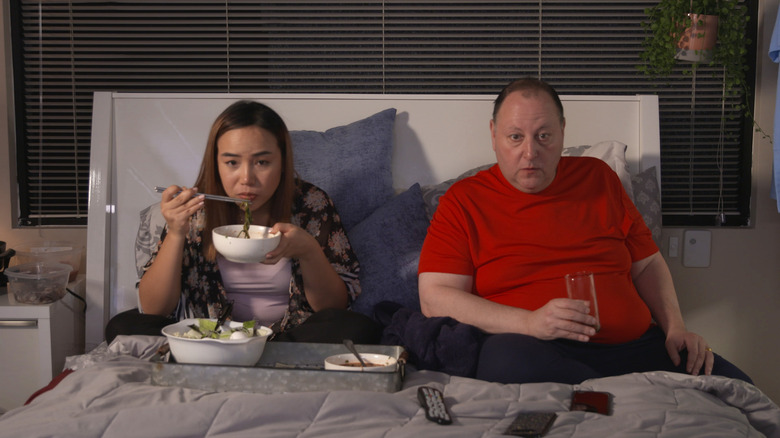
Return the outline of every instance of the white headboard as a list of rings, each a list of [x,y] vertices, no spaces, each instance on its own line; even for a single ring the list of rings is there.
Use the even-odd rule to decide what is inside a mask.
[[[141,210],[160,199],[153,186],[190,185],[195,180],[210,126],[218,114],[232,102],[241,99],[258,100],[277,110],[291,130],[324,130],[356,121],[388,108],[397,108],[392,170],[394,187],[400,191],[417,182],[423,185],[441,182],[479,165],[495,162],[489,134],[489,121],[495,96],[473,95],[195,94],[124,93],[96,92],[93,107],[87,255],[87,294],[86,347],[94,347],[103,340],[103,329],[110,316],[136,306],[134,245]],[[590,144],[606,140],[616,140],[628,145],[627,158],[632,173],[654,166],[660,170],[658,100],[656,96],[637,95],[633,96],[562,96],[566,120],[565,146]]]

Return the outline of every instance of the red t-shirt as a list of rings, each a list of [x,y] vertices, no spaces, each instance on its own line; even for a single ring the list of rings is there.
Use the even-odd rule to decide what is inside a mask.
[[[562,157],[554,180],[550,186],[537,194],[526,194],[513,187],[503,176],[497,165],[454,184],[442,198],[427,233],[420,258],[418,272],[438,272],[468,275],[474,278],[474,293],[491,301],[530,310],[538,309],[551,299],[566,296],[565,274],[586,270],[594,273],[601,329],[591,340],[602,343],[621,343],[636,339],[648,329],[652,321],[649,310],[638,294],[631,280],[630,271],[633,262],[647,257],[658,251],[650,231],[624,189],[617,175],[602,160],[586,157]]]

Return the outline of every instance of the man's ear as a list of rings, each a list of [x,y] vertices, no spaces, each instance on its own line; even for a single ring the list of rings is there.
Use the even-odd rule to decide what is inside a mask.
[[[489,122],[489,126],[491,138],[492,148],[495,152],[496,149],[496,145],[495,130],[494,120],[491,118]]]

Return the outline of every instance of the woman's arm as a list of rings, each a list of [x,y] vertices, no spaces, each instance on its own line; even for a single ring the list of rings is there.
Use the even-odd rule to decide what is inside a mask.
[[[444,273],[424,272],[419,275],[418,280],[421,307],[425,316],[449,316],[463,323],[473,325],[489,333],[517,333],[529,335],[542,339],[563,338],[587,342],[594,333],[595,318],[587,314],[587,304],[582,301],[566,299],[554,299],[535,311],[531,311],[495,303],[471,293],[473,278],[470,276]]]
[[[203,208],[203,197],[192,197],[198,188],[184,189],[177,186],[171,186],[162,193],[161,211],[166,220],[167,227],[165,237],[150,265],[142,277],[139,284],[139,302],[144,313],[165,316],[174,311],[180,299],[181,291],[181,279],[183,252],[187,234],[190,226],[190,218],[198,211]],[[175,196],[181,189],[181,193]]]
[[[298,259],[300,264],[306,298],[313,310],[317,311],[327,308],[346,308],[348,304],[347,286],[330,263],[318,241],[311,235],[299,227],[288,223],[278,223],[273,226],[272,232],[282,232],[282,238],[277,248],[267,254],[265,263],[273,264],[283,257]]]
[[[169,315],[175,308],[180,298],[181,288],[181,270],[183,255],[184,238],[176,235],[168,235],[163,241],[155,258],[142,277],[139,284],[139,299],[141,308],[144,313],[165,316]]]

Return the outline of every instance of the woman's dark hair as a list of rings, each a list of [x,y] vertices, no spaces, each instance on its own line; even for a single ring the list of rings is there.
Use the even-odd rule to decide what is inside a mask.
[[[218,141],[223,134],[231,130],[252,126],[256,126],[271,133],[275,138],[282,157],[282,172],[280,184],[270,201],[270,226],[277,222],[289,222],[291,217],[296,180],[293,164],[293,154],[290,136],[287,126],[279,115],[269,107],[261,103],[242,99],[230,105],[215,120],[211,128],[198,177],[194,185],[203,193],[226,195],[218,170]],[[204,256],[209,260],[216,259],[216,251],[213,246],[211,232],[215,227],[243,222],[244,213],[238,205],[217,201],[205,200],[205,221],[202,237]]]
[[[492,117],[494,121],[501,106],[508,95],[514,92],[543,92],[549,95],[553,100],[558,110],[561,123],[564,123],[564,112],[562,103],[557,93],[552,86],[541,80],[535,78],[528,77],[517,79],[511,82],[503,88],[495,100]]]

